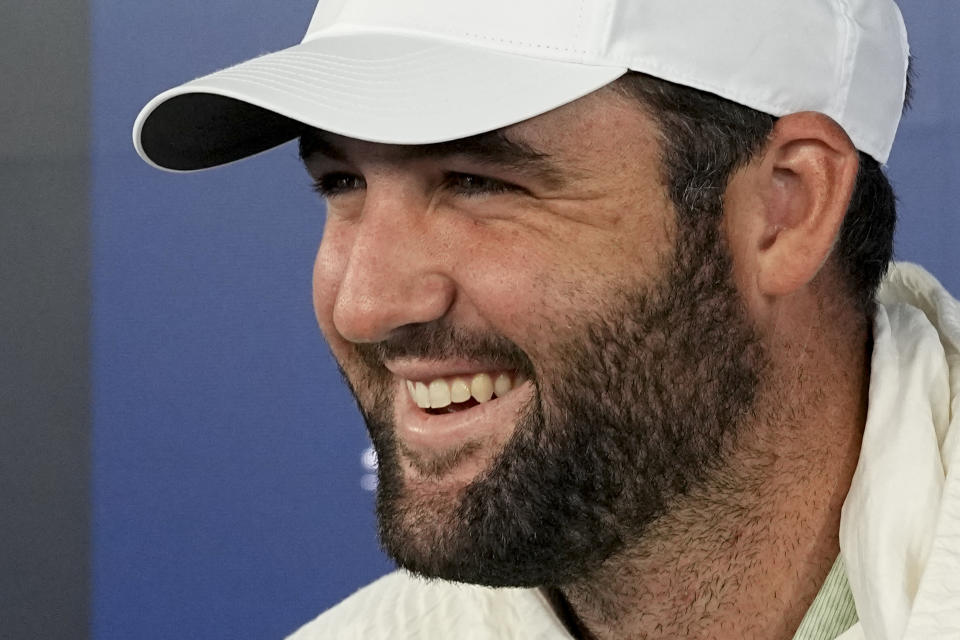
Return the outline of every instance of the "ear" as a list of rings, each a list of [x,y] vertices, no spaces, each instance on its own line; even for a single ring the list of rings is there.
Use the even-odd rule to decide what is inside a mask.
[[[734,213],[734,219],[728,221],[739,252],[754,273],[755,293],[766,299],[789,295],[809,283],[818,273],[830,254],[847,211],[856,180],[859,162],[858,153],[844,130],[829,117],[819,113],[803,112],[782,117],[777,122],[759,161],[749,166],[744,173],[745,180],[731,182],[731,189],[749,189],[752,193],[729,194],[733,200],[749,205]]]

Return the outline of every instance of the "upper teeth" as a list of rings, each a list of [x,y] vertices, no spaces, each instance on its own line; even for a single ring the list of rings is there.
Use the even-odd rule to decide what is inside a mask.
[[[466,402],[472,397],[479,403],[490,401],[493,396],[502,397],[512,390],[521,380],[515,380],[507,373],[480,373],[469,377],[438,378],[429,382],[415,382],[407,380],[406,385],[415,403],[421,408],[442,408],[454,403]]]

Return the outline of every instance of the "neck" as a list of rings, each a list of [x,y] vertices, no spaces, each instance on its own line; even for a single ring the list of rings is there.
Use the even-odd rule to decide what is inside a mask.
[[[768,378],[792,380],[788,388],[766,389],[758,404],[755,421],[743,429],[724,466],[702,486],[680,498],[641,536],[582,580],[552,590],[552,595],[561,601],[580,636],[599,640],[633,638],[726,638],[790,640],[840,552],[838,538],[840,512],[858,460],[863,425],[865,421],[868,374],[867,331],[862,329],[863,340],[843,340],[818,346],[824,353],[812,353],[809,343],[800,346],[799,355],[807,362],[831,362],[831,369],[808,375],[794,357],[784,359],[782,370],[773,372]]]

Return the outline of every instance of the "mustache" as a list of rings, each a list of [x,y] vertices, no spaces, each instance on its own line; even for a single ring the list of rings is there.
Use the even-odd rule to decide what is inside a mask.
[[[435,360],[454,358],[487,362],[499,368],[517,370],[531,380],[534,376],[533,364],[528,357],[515,343],[501,335],[489,332],[477,332],[455,327],[446,322],[438,321],[429,323],[405,325],[394,329],[386,340],[375,343],[355,343],[353,347],[361,361],[369,368],[375,370],[384,367],[385,361],[408,358]]]

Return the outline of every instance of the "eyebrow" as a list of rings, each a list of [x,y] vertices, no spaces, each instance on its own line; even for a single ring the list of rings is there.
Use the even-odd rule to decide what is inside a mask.
[[[464,138],[432,144],[404,145],[389,145],[396,150],[398,160],[441,159],[455,157],[462,157],[476,161],[481,164],[493,165],[527,174],[541,179],[552,186],[560,186],[565,182],[563,173],[558,165],[546,154],[521,141],[509,138],[502,129],[499,129]],[[323,156],[334,161],[349,162],[350,158],[344,149],[338,146],[324,130],[308,129],[301,136],[299,142],[300,157],[305,162],[315,155]]]

